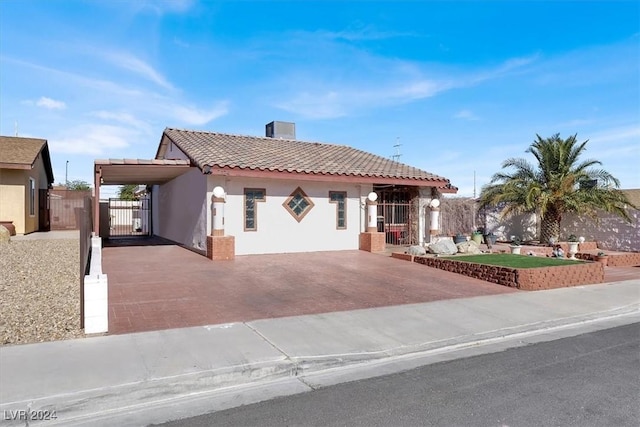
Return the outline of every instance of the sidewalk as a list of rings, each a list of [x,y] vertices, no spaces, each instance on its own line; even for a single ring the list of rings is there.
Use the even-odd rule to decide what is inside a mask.
[[[0,415],[0,425],[24,425],[24,421],[7,421],[7,414],[20,409],[55,410],[58,419],[51,421],[31,421],[30,425],[63,425],[99,424],[100,417],[163,402],[168,402],[216,389],[261,381],[298,378],[332,368],[448,348],[476,345],[536,331],[541,332],[600,319],[626,316],[629,323],[638,321],[640,312],[640,279],[621,282],[532,292],[523,292],[360,310],[131,334],[106,336],[47,343],[0,347]]]

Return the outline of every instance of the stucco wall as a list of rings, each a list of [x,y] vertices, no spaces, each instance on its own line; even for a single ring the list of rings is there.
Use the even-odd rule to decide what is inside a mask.
[[[578,236],[584,236],[587,241],[596,241],[599,248],[609,250],[629,251],[640,252],[640,211],[636,210],[630,210],[629,213],[632,219],[631,224],[618,217],[605,212],[600,213],[597,220],[587,217],[580,217],[570,214],[564,215],[561,226],[563,235],[574,234]]]
[[[39,189],[48,189],[48,184],[46,174],[41,156],[38,156],[32,169],[28,170],[14,169],[0,169],[0,220],[12,220],[18,234],[30,233],[39,229]],[[29,178],[34,178],[35,186],[34,215],[30,215],[29,208]]]
[[[25,233],[25,180],[28,180],[27,171],[23,170],[5,169],[0,169],[0,220],[12,221],[16,229],[16,233],[21,234]]]
[[[640,211],[631,208],[628,212],[632,219],[632,223],[628,223],[619,217],[605,212],[599,212],[596,219],[586,216],[580,217],[574,214],[565,214],[561,222],[560,236],[561,240],[566,240],[570,234],[585,237],[586,241],[595,241],[600,249],[619,251],[640,251]],[[536,238],[539,234],[539,221],[536,215],[520,215],[516,217],[500,220],[498,212],[487,213],[487,229],[494,232],[501,239],[509,239],[511,235],[521,236],[524,240]]]
[[[371,186],[364,185],[283,180],[265,180],[242,178],[225,178],[209,176],[207,199],[211,200],[211,190],[218,185],[222,186],[227,192],[225,207],[225,234],[235,236],[236,255],[270,253],[280,253],[358,249],[359,235],[364,229],[364,199],[371,190]],[[258,227],[257,231],[244,231],[244,192],[245,188],[265,188],[266,201],[256,203],[257,221]],[[282,205],[285,201],[298,186],[302,189],[315,205],[299,223]],[[343,230],[336,229],[336,203],[329,203],[329,191],[347,191],[346,214],[347,228]],[[208,211],[207,232],[211,231],[211,213]]]
[[[153,204],[155,222],[153,226],[153,232],[157,235],[199,250],[206,250],[207,217],[206,212],[206,196],[207,182],[206,178],[199,169],[193,168],[184,174],[164,184],[157,187],[153,194],[155,200]]]

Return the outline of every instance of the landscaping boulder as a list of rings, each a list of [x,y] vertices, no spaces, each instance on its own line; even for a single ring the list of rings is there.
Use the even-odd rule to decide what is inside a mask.
[[[432,244],[428,245],[428,249],[430,253],[441,255],[453,255],[457,253],[459,248],[455,245],[452,240],[442,240]]]
[[[10,234],[9,230],[5,227],[1,225],[0,226],[0,243],[6,243],[10,241]]]
[[[472,240],[464,242],[463,242],[456,245],[459,253],[468,254],[478,254],[482,253],[480,247],[476,241]]]
[[[416,256],[422,256],[426,255],[426,250],[422,246],[416,245],[414,245],[409,247],[406,253]]]

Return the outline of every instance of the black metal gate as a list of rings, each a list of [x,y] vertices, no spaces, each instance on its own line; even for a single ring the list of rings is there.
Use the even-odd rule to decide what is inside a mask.
[[[385,232],[385,242],[390,245],[407,245],[415,243],[414,240],[412,222],[413,218],[413,214],[410,203],[379,203],[377,209],[378,214],[377,223],[378,232]]]
[[[152,234],[151,226],[151,204],[149,198],[143,198],[136,200],[126,200],[110,198],[108,210],[109,214],[109,237],[149,236]]]

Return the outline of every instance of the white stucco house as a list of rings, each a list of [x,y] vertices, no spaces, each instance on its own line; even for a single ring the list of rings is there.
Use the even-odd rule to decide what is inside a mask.
[[[211,252],[211,237],[231,236],[234,254],[239,255],[359,249],[362,232],[375,231],[383,235],[388,245],[404,238],[405,243],[425,243],[435,227],[431,210],[437,210],[437,203],[431,203],[443,193],[455,193],[457,189],[446,178],[370,153],[344,145],[300,141],[295,139],[294,123],[272,122],[266,126],[266,136],[260,137],[167,128],[163,132],[155,158],[151,160],[96,160],[96,188],[102,183],[121,184],[132,183],[149,185],[151,199],[151,233],[204,253]],[[367,198],[374,191],[378,197],[376,219],[368,215]]]

